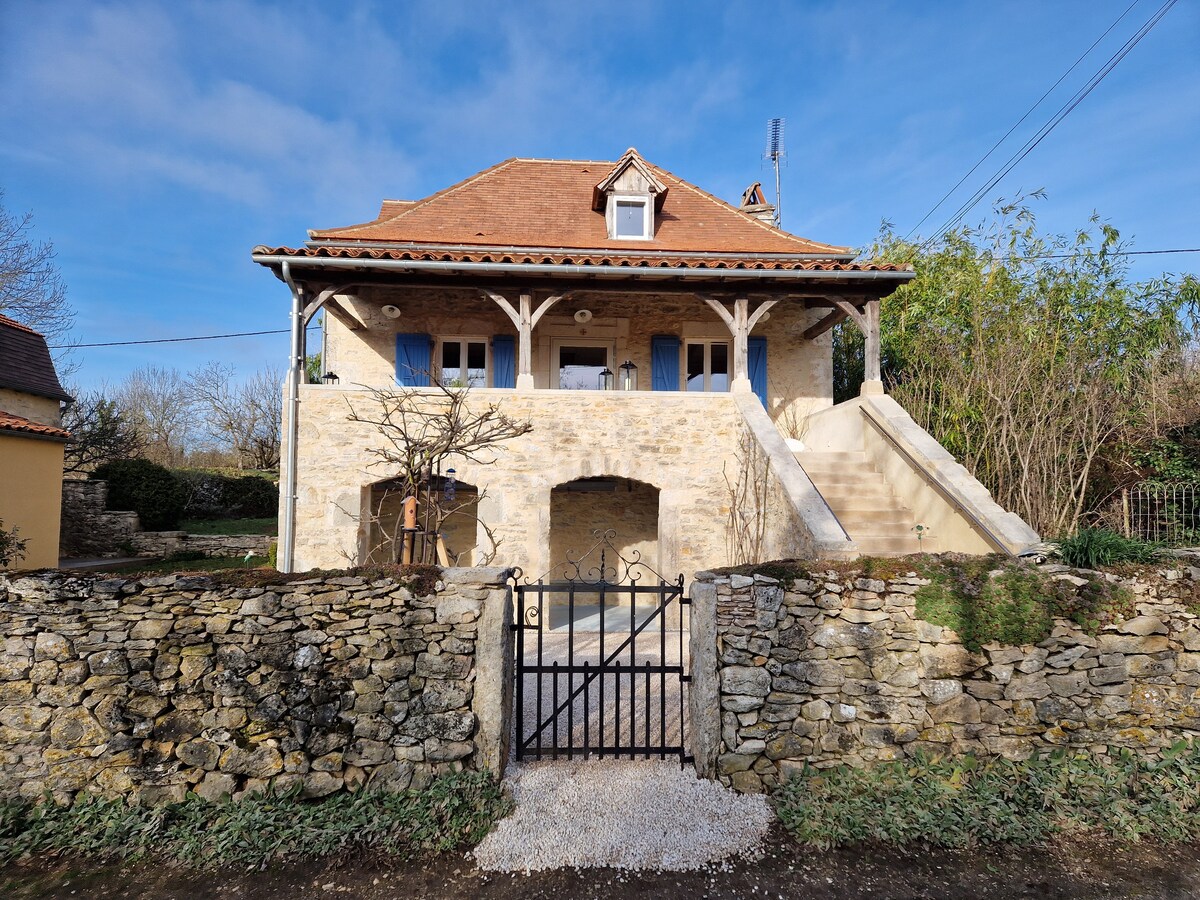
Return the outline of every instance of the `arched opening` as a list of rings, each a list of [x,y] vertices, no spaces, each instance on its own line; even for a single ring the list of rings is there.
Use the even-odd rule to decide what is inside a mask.
[[[555,486],[551,492],[549,546],[551,565],[547,580],[593,582],[601,579],[611,584],[657,584],[659,555],[659,488],[636,480],[611,476],[581,478]],[[556,593],[550,599],[550,628],[564,627],[569,619],[574,618],[575,627],[590,630],[600,629],[600,594],[585,590],[576,590],[572,596]],[[606,591],[603,611],[605,630],[628,630],[631,611],[636,616],[642,611],[634,607],[634,595],[628,592]],[[605,535],[611,533],[611,547],[607,546]]]
[[[436,502],[419,503],[417,509],[417,528],[421,530],[415,541],[415,561],[441,565],[466,566],[481,564],[490,554],[490,547],[479,548],[479,528],[478,509],[480,494],[475,486],[438,476],[428,486]],[[391,479],[374,483],[364,490],[363,529],[363,564],[391,564],[401,562],[404,536],[403,507],[405,496],[401,479]]]

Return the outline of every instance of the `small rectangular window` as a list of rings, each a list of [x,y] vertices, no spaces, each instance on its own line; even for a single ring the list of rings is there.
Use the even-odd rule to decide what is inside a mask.
[[[615,204],[615,237],[646,238],[646,202],[634,200],[617,200]]]
[[[487,340],[480,338],[476,339],[454,338],[440,338],[439,363],[439,376],[442,384],[449,387],[464,387],[485,388],[489,386],[489,357]]]

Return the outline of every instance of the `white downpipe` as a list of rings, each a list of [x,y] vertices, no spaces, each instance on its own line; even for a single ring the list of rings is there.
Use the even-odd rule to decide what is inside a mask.
[[[300,294],[291,276],[289,264],[285,261],[281,267],[281,274],[292,293],[291,327],[291,353],[287,378],[287,450],[285,461],[280,549],[277,561],[279,571],[289,573],[294,571],[295,520],[298,485],[297,473],[298,439],[299,388],[304,372],[304,327]]]

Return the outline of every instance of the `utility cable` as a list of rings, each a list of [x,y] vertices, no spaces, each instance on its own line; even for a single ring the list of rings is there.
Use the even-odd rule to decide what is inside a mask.
[[[1101,68],[1049,121],[1012,156],[998,172],[965,203],[928,239],[922,245],[923,250],[956,225],[974,206],[1041,143],[1104,79],[1157,24],[1179,0],[1167,0],[1150,18]]]
[[[1094,41],[1057,80],[1021,117],[972,167],[913,227],[905,236],[905,240],[912,236],[929,217],[975,172],[1042,103],[1118,25],[1140,0],[1134,0],[1130,4],[1099,38]]]

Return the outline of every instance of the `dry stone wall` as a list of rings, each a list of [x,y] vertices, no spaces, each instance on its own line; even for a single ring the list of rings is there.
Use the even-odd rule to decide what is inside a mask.
[[[182,531],[166,531],[162,532],[137,532],[128,539],[137,555],[149,557],[164,557],[183,552],[201,553],[207,557],[233,558],[247,555],[266,556],[274,537],[267,535],[197,535]]]
[[[927,582],[914,574],[885,580],[829,572],[786,585],[765,576],[699,574],[693,587],[692,702],[693,743],[699,770],[741,791],[760,792],[803,768],[901,758],[915,753],[997,755],[1016,759],[1068,745],[1100,752],[1117,745],[1154,753],[1184,737],[1200,736],[1200,618],[1187,610],[1200,578],[1200,569],[1184,567],[1123,584],[1136,595],[1138,614],[1090,636],[1072,621],[1057,620],[1050,637],[1036,646],[988,646],[971,653],[951,630],[916,619],[914,594]],[[1076,578],[1068,572],[1056,571],[1056,578]]]
[[[419,786],[438,773],[461,768],[497,770],[505,757],[504,722],[508,679],[503,665],[511,610],[503,569],[445,569],[430,587],[417,580],[333,575],[255,587],[222,586],[202,577],[168,576],[136,580],[48,575],[0,578],[0,635],[5,641],[0,664],[0,796],[71,798],[80,793],[126,796],[148,803],[182,799],[191,791],[209,799],[256,789],[298,787],[309,798],[370,785],[393,790]]]
[[[100,480],[84,480],[68,479],[63,481],[60,535],[60,556],[67,558],[104,558],[127,554],[125,547],[131,543],[134,535],[140,528],[139,518],[134,511],[110,511],[106,509],[107,483]]]

